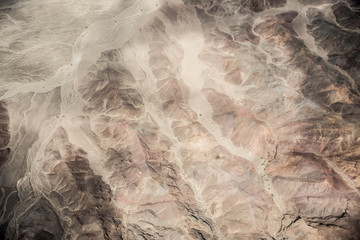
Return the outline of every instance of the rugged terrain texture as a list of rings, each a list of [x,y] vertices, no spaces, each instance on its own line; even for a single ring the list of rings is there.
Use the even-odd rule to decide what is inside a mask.
[[[0,7],[0,239],[39,240],[107,239],[222,240],[249,239],[306,240],[360,239],[360,3],[355,0],[213,0],[100,0],[52,1],[2,0]]]

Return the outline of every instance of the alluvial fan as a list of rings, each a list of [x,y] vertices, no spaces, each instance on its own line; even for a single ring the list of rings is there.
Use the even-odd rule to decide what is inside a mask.
[[[74,1],[52,0],[7,0],[0,3],[0,239],[11,240],[85,240],[89,239],[156,240],[232,240],[255,239],[360,240],[360,3],[355,0],[128,0]]]

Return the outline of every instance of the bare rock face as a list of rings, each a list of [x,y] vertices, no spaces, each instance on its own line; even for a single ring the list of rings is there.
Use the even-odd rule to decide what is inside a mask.
[[[182,240],[289,239],[326,240],[331,239],[360,239],[360,6],[357,1],[262,0],[240,1],[223,0],[115,1],[41,1],[17,0],[0,3],[0,197],[0,239],[38,240],[97,239],[149,240],[166,239]]]
[[[6,103],[4,102],[0,102],[0,167],[6,164],[7,159],[9,152],[10,154],[10,149],[8,146],[10,140],[9,125],[9,117]]]

